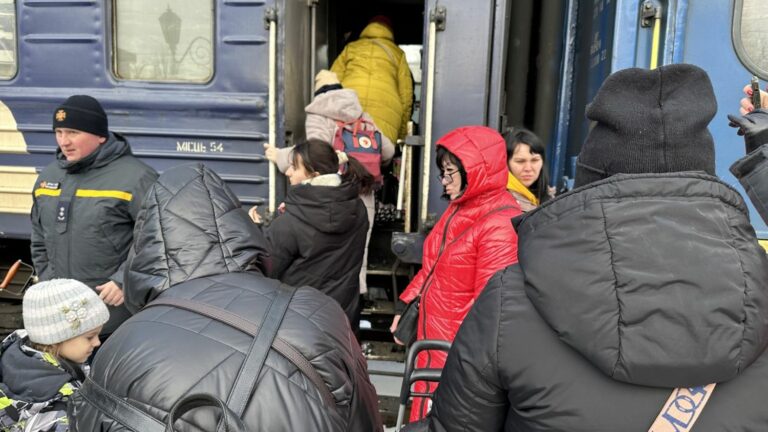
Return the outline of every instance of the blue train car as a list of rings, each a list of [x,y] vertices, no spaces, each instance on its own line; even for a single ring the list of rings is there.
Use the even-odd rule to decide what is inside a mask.
[[[246,205],[263,204],[269,200],[269,170],[264,158],[262,144],[270,139],[282,143],[292,127],[291,98],[303,93],[304,59],[309,51],[299,44],[293,52],[302,59],[290,59],[284,45],[294,37],[285,33],[285,26],[276,26],[274,12],[279,7],[285,17],[294,12],[286,5],[247,0],[93,1],[44,1],[29,0],[0,2],[0,205],[0,237],[28,238],[30,231],[28,216],[30,208],[29,191],[39,169],[52,161],[56,144],[51,128],[51,111],[70,94],[89,94],[101,100],[108,114],[111,129],[127,136],[135,154],[160,171],[182,162],[203,161],[221,174]],[[270,51],[284,53],[269,65]],[[294,104],[300,112],[304,103],[303,99]],[[270,67],[274,68],[270,85]],[[270,37],[270,23],[275,30]]]
[[[439,24],[434,45],[436,61],[433,68],[424,70],[424,82],[434,76],[434,99],[430,125],[422,118],[422,131],[431,127],[430,141],[460,124],[484,124],[500,129],[510,125],[523,125],[533,129],[548,143],[548,161],[553,184],[562,190],[572,183],[575,160],[589,127],[584,115],[586,107],[607,75],[618,70],[631,67],[649,68],[672,63],[693,63],[705,69],[711,77],[719,105],[717,114],[710,127],[716,143],[717,174],[728,183],[740,187],[727,168],[744,153],[741,140],[728,125],[726,114],[737,112],[742,88],[753,75],[768,80],[768,35],[762,30],[768,17],[768,3],[758,0],[700,0],[614,0],[533,2],[529,1],[476,1],[470,9],[460,0],[428,0],[425,11],[426,23],[437,20]],[[434,181],[420,192],[421,217],[424,222],[441,213],[440,185]],[[761,238],[768,238],[768,228],[752,209],[752,221]],[[425,35],[425,51],[429,51],[429,37]]]
[[[619,69],[685,62],[696,64],[710,73],[720,108],[710,127],[716,142],[717,174],[727,182],[739,188],[727,167],[744,153],[741,140],[727,124],[726,114],[736,112],[742,89],[752,75],[768,80],[768,5],[764,0],[471,0],[162,0],[0,0],[0,273],[10,259],[28,254],[32,186],[40,169],[52,161],[56,146],[50,122],[54,107],[71,94],[90,94],[101,100],[110,118],[110,128],[126,136],[136,154],[159,171],[178,164],[199,161],[219,172],[246,205],[274,206],[284,195],[286,183],[263,158],[263,143],[290,144],[303,137],[304,107],[311,99],[313,73],[329,66],[349,38],[354,38],[372,15],[385,13],[394,19],[396,42],[406,46],[416,83],[417,102],[412,137],[401,147],[391,177],[403,191],[379,199],[404,210],[392,221],[377,222],[371,247],[372,287],[392,281],[385,296],[365,314],[385,339],[392,312],[391,301],[409,274],[391,254],[389,240],[392,231],[410,232],[417,238],[429,230],[446,206],[434,170],[434,141],[458,125],[483,124],[500,130],[508,126],[525,126],[534,130],[547,144],[552,184],[562,190],[572,184],[576,156],[588,131],[584,110],[607,75]],[[753,223],[761,238],[768,238],[768,229],[753,210]],[[415,262],[420,256],[416,240],[405,254]],[[386,365],[371,363],[371,369],[381,368],[383,377],[393,375]],[[0,303],[0,333],[5,317]]]
[[[585,107],[609,73],[624,68],[687,62],[704,67],[712,78],[720,107],[711,127],[717,146],[717,172],[724,180],[739,187],[726,168],[742,154],[740,140],[727,125],[725,114],[736,111],[742,87],[753,74],[768,80],[765,48],[768,44],[760,25],[768,16],[768,6],[759,0],[703,1],[673,0],[598,0],[588,1],[482,0],[469,5],[463,0],[165,0],[0,0],[0,251],[3,255],[24,256],[31,228],[29,220],[32,187],[38,171],[53,160],[56,144],[50,125],[53,108],[71,94],[86,93],[100,99],[109,115],[111,129],[127,136],[135,153],[159,171],[181,163],[203,161],[221,174],[246,205],[275,206],[284,194],[286,183],[263,158],[263,143],[289,145],[303,136],[304,107],[311,99],[313,72],[328,67],[347,41],[356,36],[372,15],[383,13],[394,18],[396,41],[407,48],[418,95],[413,139],[407,140],[391,176],[404,191],[382,198],[402,210],[394,219],[376,225],[371,250],[373,275],[409,274],[393,268],[389,241],[391,230],[417,233],[400,261],[419,261],[418,238],[427,232],[445,208],[433,166],[435,139],[459,125],[482,124],[499,129],[523,125],[535,130],[547,144],[552,184],[563,190],[572,182],[575,159],[589,126],[584,117]],[[768,229],[755,214],[752,220],[761,237],[768,237]]]
[[[285,146],[303,135],[303,106],[309,102],[313,72],[328,65],[343,46],[345,34],[358,32],[368,16],[382,11],[396,17],[398,41],[422,48],[416,81],[423,87],[420,110],[415,118],[423,141],[410,161],[413,179],[403,202],[411,204],[415,217],[406,230],[426,230],[445,207],[429,163],[436,138],[460,124],[484,124],[500,129],[508,125],[527,125],[546,139],[553,182],[562,188],[572,176],[572,165],[588,128],[583,110],[607,74],[618,69],[681,62],[695,63],[710,71],[721,107],[712,126],[718,145],[718,174],[735,184],[727,169],[740,150],[724,116],[736,108],[740,86],[753,74],[768,78],[761,61],[763,40],[756,24],[766,13],[758,0],[719,2],[613,0],[542,2],[501,0],[476,2],[471,9],[461,0],[380,0],[363,5],[347,0],[312,1],[206,0],[181,1],[3,0],[0,6],[0,238],[28,238],[32,186],[38,170],[52,160],[55,144],[50,127],[50,113],[57,103],[73,93],[89,93],[100,99],[109,113],[112,129],[127,135],[135,153],[159,170],[184,162],[202,160],[222,174],[247,206],[278,200],[285,186],[281,176],[271,178],[261,145],[271,140]],[[755,220],[759,232],[767,234],[765,225]]]

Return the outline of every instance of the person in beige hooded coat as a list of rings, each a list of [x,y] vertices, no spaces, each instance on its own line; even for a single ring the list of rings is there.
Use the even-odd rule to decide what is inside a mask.
[[[374,121],[368,113],[364,112],[355,90],[342,88],[336,74],[327,70],[321,70],[315,77],[315,99],[305,108],[306,116],[305,128],[307,140],[315,139],[332,144],[337,130],[337,121],[348,122],[361,118],[374,124],[378,128]],[[369,225],[366,240],[366,244],[360,276],[360,293],[367,293],[366,276],[368,249],[375,213],[375,200],[372,192],[360,196],[366,207]],[[273,145],[265,144],[265,155],[269,160],[274,162],[282,173],[286,172],[290,165],[293,147],[277,148]],[[382,165],[388,164],[394,155],[395,148],[392,142],[382,132]]]

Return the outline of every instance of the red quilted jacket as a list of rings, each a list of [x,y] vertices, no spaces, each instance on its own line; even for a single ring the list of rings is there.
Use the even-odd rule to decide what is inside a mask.
[[[399,298],[407,303],[411,302],[425,286],[420,306],[418,339],[440,339],[452,341],[462,321],[491,276],[498,271],[517,261],[517,237],[510,220],[521,213],[518,204],[506,190],[507,172],[505,142],[499,133],[489,128],[480,126],[469,126],[456,129],[436,141],[459,158],[467,174],[467,187],[461,196],[450,203],[447,209],[424,241],[422,268]],[[419,357],[417,367],[442,367],[445,362],[445,353],[431,352]],[[412,411],[412,420],[420,417],[416,402]],[[444,251],[436,264],[441,246]],[[428,278],[432,266],[436,266],[432,275]],[[500,211],[493,211],[503,207],[510,207]]]

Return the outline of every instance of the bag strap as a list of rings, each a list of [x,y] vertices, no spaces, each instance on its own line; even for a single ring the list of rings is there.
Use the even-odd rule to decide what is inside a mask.
[[[237,416],[242,416],[257,383],[259,375],[281,323],[287,310],[296,288],[285,284],[281,283],[259,327],[258,333],[252,342],[247,355],[239,371],[232,389],[227,399],[227,404]]]
[[[111,418],[133,432],[165,432],[165,425],[155,418],[108,391],[88,377],[76,394],[84,399],[101,412],[105,413]]]
[[[648,432],[690,432],[714,390],[716,383],[712,383],[704,386],[685,388],[678,388],[674,389],[651,426]]]
[[[284,341],[276,340],[275,337],[296,288],[285,284],[281,284],[261,324],[257,326],[233,313],[197,301],[182,299],[158,299],[144,307],[169,306],[189,310],[211,318],[255,336],[227,400],[227,405],[231,411],[225,411],[223,420],[231,419],[233,412],[236,417],[241,417],[254,388],[270,347],[274,344],[278,347],[275,351],[283,351],[285,356],[301,370],[317,387],[319,378],[321,394],[326,403],[336,404],[333,397],[317,372],[306,359],[291,346]],[[106,390],[89,377],[77,393],[93,406],[133,432],[166,432],[165,425],[155,418]],[[203,402],[198,394],[186,410],[201,406]],[[228,427],[226,422],[219,426]],[[240,327],[248,328],[248,332]],[[193,396],[187,396],[183,401]]]
[[[383,49],[389,58],[393,63],[396,63],[394,56],[389,48],[378,40],[376,39],[372,39],[372,42],[378,46]]]
[[[144,307],[169,306],[190,311],[213,319],[252,336],[256,335],[259,331],[258,325],[236,314],[221,308],[193,300],[178,298],[159,298]],[[317,389],[326,405],[330,407],[335,405],[335,400],[322,378],[314,367],[302,354],[286,341],[280,337],[276,337],[272,343],[272,348],[294,364],[310,381]]]
[[[360,118],[358,118],[354,123],[352,132],[353,144],[356,149],[360,147],[359,143],[358,134],[360,122]]]
[[[439,261],[439,260],[447,246],[452,245],[471,229],[475,224],[491,215],[504,210],[515,208],[514,206],[503,206],[492,210],[477,219],[473,224],[466,228],[447,245],[443,241],[439,250],[438,255],[423,284],[418,295],[413,299],[415,300],[422,296],[428,284],[428,282],[434,271]],[[458,211],[458,206],[450,216],[449,219],[444,228],[444,237],[447,233],[448,223]]]

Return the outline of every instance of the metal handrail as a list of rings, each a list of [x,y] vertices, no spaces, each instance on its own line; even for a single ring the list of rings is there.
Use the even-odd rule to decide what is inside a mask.
[[[425,339],[419,340],[409,347],[407,354],[398,410],[395,431],[399,431],[403,427],[406,407],[409,398],[413,396],[423,397],[428,395],[421,392],[413,393],[410,390],[412,384],[416,381],[422,381],[439,382],[441,373],[441,370],[433,368],[421,369],[419,374],[414,373],[416,359],[418,354],[427,350],[438,350],[448,352],[451,347],[451,342],[443,340]]]
[[[426,97],[424,105],[425,112],[424,123],[424,145],[422,169],[422,179],[421,184],[422,190],[420,214],[420,229],[423,229],[426,224],[428,213],[428,206],[431,162],[432,130],[433,127],[432,122],[434,103],[435,62],[436,54],[436,35],[438,26],[438,22],[443,20],[445,16],[445,8],[439,7],[430,13],[430,17],[427,46],[428,46],[428,54],[426,88]]]
[[[273,8],[269,8],[265,13],[265,17],[269,30],[269,46],[268,61],[269,65],[268,102],[268,108],[269,112],[268,117],[269,131],[268,140],[269,144],[276,146],[277,142],[277,86],[276,82],[277,68],[277,11]],[[268,210],[270,214],[274,214],[276,207],[276,164],[269,162],[269,189]]]

